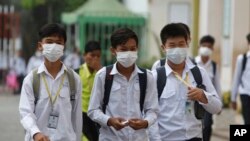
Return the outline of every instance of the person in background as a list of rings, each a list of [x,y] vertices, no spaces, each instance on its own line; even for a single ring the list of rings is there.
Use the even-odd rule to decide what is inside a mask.
[[[26,69],[26,63],[23,57],[23,53],[22,50],[18,50],[14,58],[12,59],[10,67],[12,71],[13,70],[14,71],[17,77],[18,85],[19,85],[17,90],[13,92],[15,93],[13,94],[20,94],[21,90],[21,85],[22,87],[23,80],[27,72]]]
[[[44,58],[41,51],[38,49],[38,46],[34,55],[32,55],[32,56],[29,60],[27,66],[27,74],[33,70],[33,69],[37,68],[43,63],[44,59]]]
[[[242,54],[240,54],[237,58],[234,75],[232,90],[231,95],[231,104],[233,109],[235,110],[237,109],[237,105],[236,101],[237,95],[239,92],[242,106],[242,114],[244,122],[244,124],[249,125],[250,125],[250,83],[249,84],[250,76],[250,37],[250,33],[246,36],[248,44],[248,46],[247,44],[248,49],[246,53]]]
[[[66,57],[63,62],[64,62],[65,65],[73,69],[75,69],[79,68],[80,64],[81,66],[81,61],[80,52],[78,48],[76,47],[74,47],[73,50],[73,52],[72,52],[66,56]]]
[[[211,59],[211,56],[213,52],[215,40],[212,36],[208,35],[204,36],[200,39],[199,55],[195,58],[195,63],[199,66],[204,68],[207,72],[216,90],[219,97],[221,98],[221,91],[220,80],[219,69],[217,63]],[[203,140],[206,141],[210,141],[211,136],[212,134],[212,130],[213,118],[211,113],[207,112],[205,112],[204,122],[203,135]]]
[[[96,72],[102,68],[101,61],[101,48],[99,42],[95,41],[89,41],[85,46],[85,51],[83,56],[85,61],[85,63],[81,65],[79,69],[75,70],[77,71],[81,79],[82,83],[82,109],[83,127],[82,131],[89,141],[98,141],[99,131],[98,132],[99,128],[95,125],[97,124],[91,120],[87,115],[87,111],[88,109],[91,92],[93,85]]]

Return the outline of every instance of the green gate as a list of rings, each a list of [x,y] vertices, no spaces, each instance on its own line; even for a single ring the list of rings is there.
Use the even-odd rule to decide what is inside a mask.
[[[146,38],[146,23],[144,17],[136,15],[128,10],[121,4],[115,0],[89,0],[88,2],[74,12],[62,15],[62,22],[67,23],[73,22],[67,20],[75,20],[74,24],[78,24],[79,28],[79,36],[81,51],[83,51],[86,43],[91,40],[95,40],[100,42],[102,49],[102,56],[103,64],[106,65],[113,63],[113,58],[110,52],[109,48],[111,47],[110,40],[110,36],[113,31],[117,29],[122,27],[126,27],[131,29],[137,33],[139,40],[139,46],[145,46]],[[139,52],[139,56],[143,55],[145,50],[141,49]]]

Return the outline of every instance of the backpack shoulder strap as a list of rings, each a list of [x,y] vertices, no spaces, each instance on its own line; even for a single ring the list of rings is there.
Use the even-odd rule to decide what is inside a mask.
[[[202,89],[205,90],[206,90],[205,85],[203,85],[203,82],[201,73],[199,68],[197,67],[199,66],[195,66],[195,67],[191,69],[191,71],[195,80],[196,84],[197,82],[197,87]]]
[[[166,62],[166,58],[162,58],[161,60],[160,58],[160,66],[164,66]]]
[[[216,62],[212,60],[213,73],[215,76],[216,73],[216,71],[217,67],[216,69],[217,65]]]
[[[247,56],[245,52],[243,55],[242,66],[242,74],[244,72],[246,65],[247,60]]]
[[[37,68],[35,69],[34,69],[32,73],[33,73],[33,79],[32,84],[34,95],[35,100],[34,101],[35,105],[36,105],[39,98],[40,84],[40,74],[36,73],[38,72],[38,68]]]
[[[147,70],[142,68],[138,68],[144,73],[138,73],[139,79],[140,93],[140,109],[142,113],[143,110],[144,102],[146,94],[147,82]]]
[[[68,78],[70,90],[70,99],[73,107],[74,104],[72,103],[74,102],[76,98],[75,99],[76,89],[75,81],[74,72],[71,68],[67,67],[67,69],[66,73]]]
[[[111,66],[107,66],[106,69],[105,83],[104,86],[104,95],[102,109],[103,113],[107,112],[106,111],[106,107],[109,101],[110,93],[113,81],[113,75],[110,75],[111,70],[112,72],[113,66],[114,65],[109,65]]]
[[[157,86],[158,94],[158,98],[159,100],[161,96],[164,88],[165,87],[167,78],[165,68],[164,66],[161,67],[156,69],[157,73]]]
[[[190,61],[195,65],[197,65],[197,63],[195,59],[196,58],[189,57]]]

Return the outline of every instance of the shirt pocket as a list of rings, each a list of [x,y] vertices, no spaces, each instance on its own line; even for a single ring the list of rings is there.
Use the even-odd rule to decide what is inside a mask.
[[[61,92],[56,101],[59,102],[59,101],[62,103],[60,103],[62,107],[66,107],[64,108],[69,107],[71,107],[68,105],[71,105],[70,96],[68,89],[67,91],[65,91]]]
[[[177,102],[177,98],[176,91],[174,90],[170,90],[165,93],[163,93],[160,99],[160,104],[165,103],[169,104],[167,105],[173,104]]]
[[[120,102],[121,98],[121,88],[120,84],[114,81],[113,80],[113,84],[110,92],[110,99],[109,97],[110,101],[111,102]]]

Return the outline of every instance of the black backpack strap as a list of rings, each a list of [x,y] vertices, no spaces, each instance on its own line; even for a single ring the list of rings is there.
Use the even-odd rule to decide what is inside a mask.
[[[80,68],[78,68],[74,70],[78,75],[80,71]]]
[[[200,70],[196,65],[195,67],[191,69],[191,71],[197,84],[197,87],[202,89],[205,90],[206,90],[205,84],[204,86],[202,82],[202,80],[203,82],[202,77]],[[203,119],[205,114],[205,109],[200,105],[198,101],[195,101],[194,104],[195,117],[198,119]]]
[[[161,96],[164,88],[165,87],[167,78],[165,68],[164,66],[161,67],[156,69],[157,73],[157,86],[158,94],[158,98],[159,100]]]
[[[142,68],[138,68],[144,73],[138,73],[139,79],[140,93],[140,109],[142,113],[143,110],[144,102],[146,94],[147,82],[147,70]]]
[[[245,52],[243,55],[242,66],[242,75],[245,69],[247,60],[247,56]]]
[[[197,61],[196,63],[195,58],[189,57],[190,61],[195,65],[197,65]]]
[[[202,89],[205,90],[206,90],[205,85],[203,85],[202,81],[203,83],[202,76],[200,70],[196,65],[195,67],[191,69],[191,71],[197,84],[197,87]]]
[[[40,74],[37,73],[38,71],[37,67],[36,69],[34,69],[32,73],[33,73],[33,79],[32,84],[34,95],[34,104],[36,105],[39,98],[39,95],[40,91],[39,93],[40,89]]]
[[[166,60],[166,58],[162,58],[161,60],[160,58],[160,66],[165,66]]]
[[[109,65],[111,66],[107,66],[106,69],[105,83],[104,86],[104,95],[102,109],[103,113],[107,112],[106,111],[106,107],[109,101],[110,93],[113,81],[113,75],[110,75],[111,70],[112,72],[113,65]]]
[[[217,67],[216,69],[217,66],[215,61],[211,61],[213,69],[213,73],[215,77],[216,71]]]

